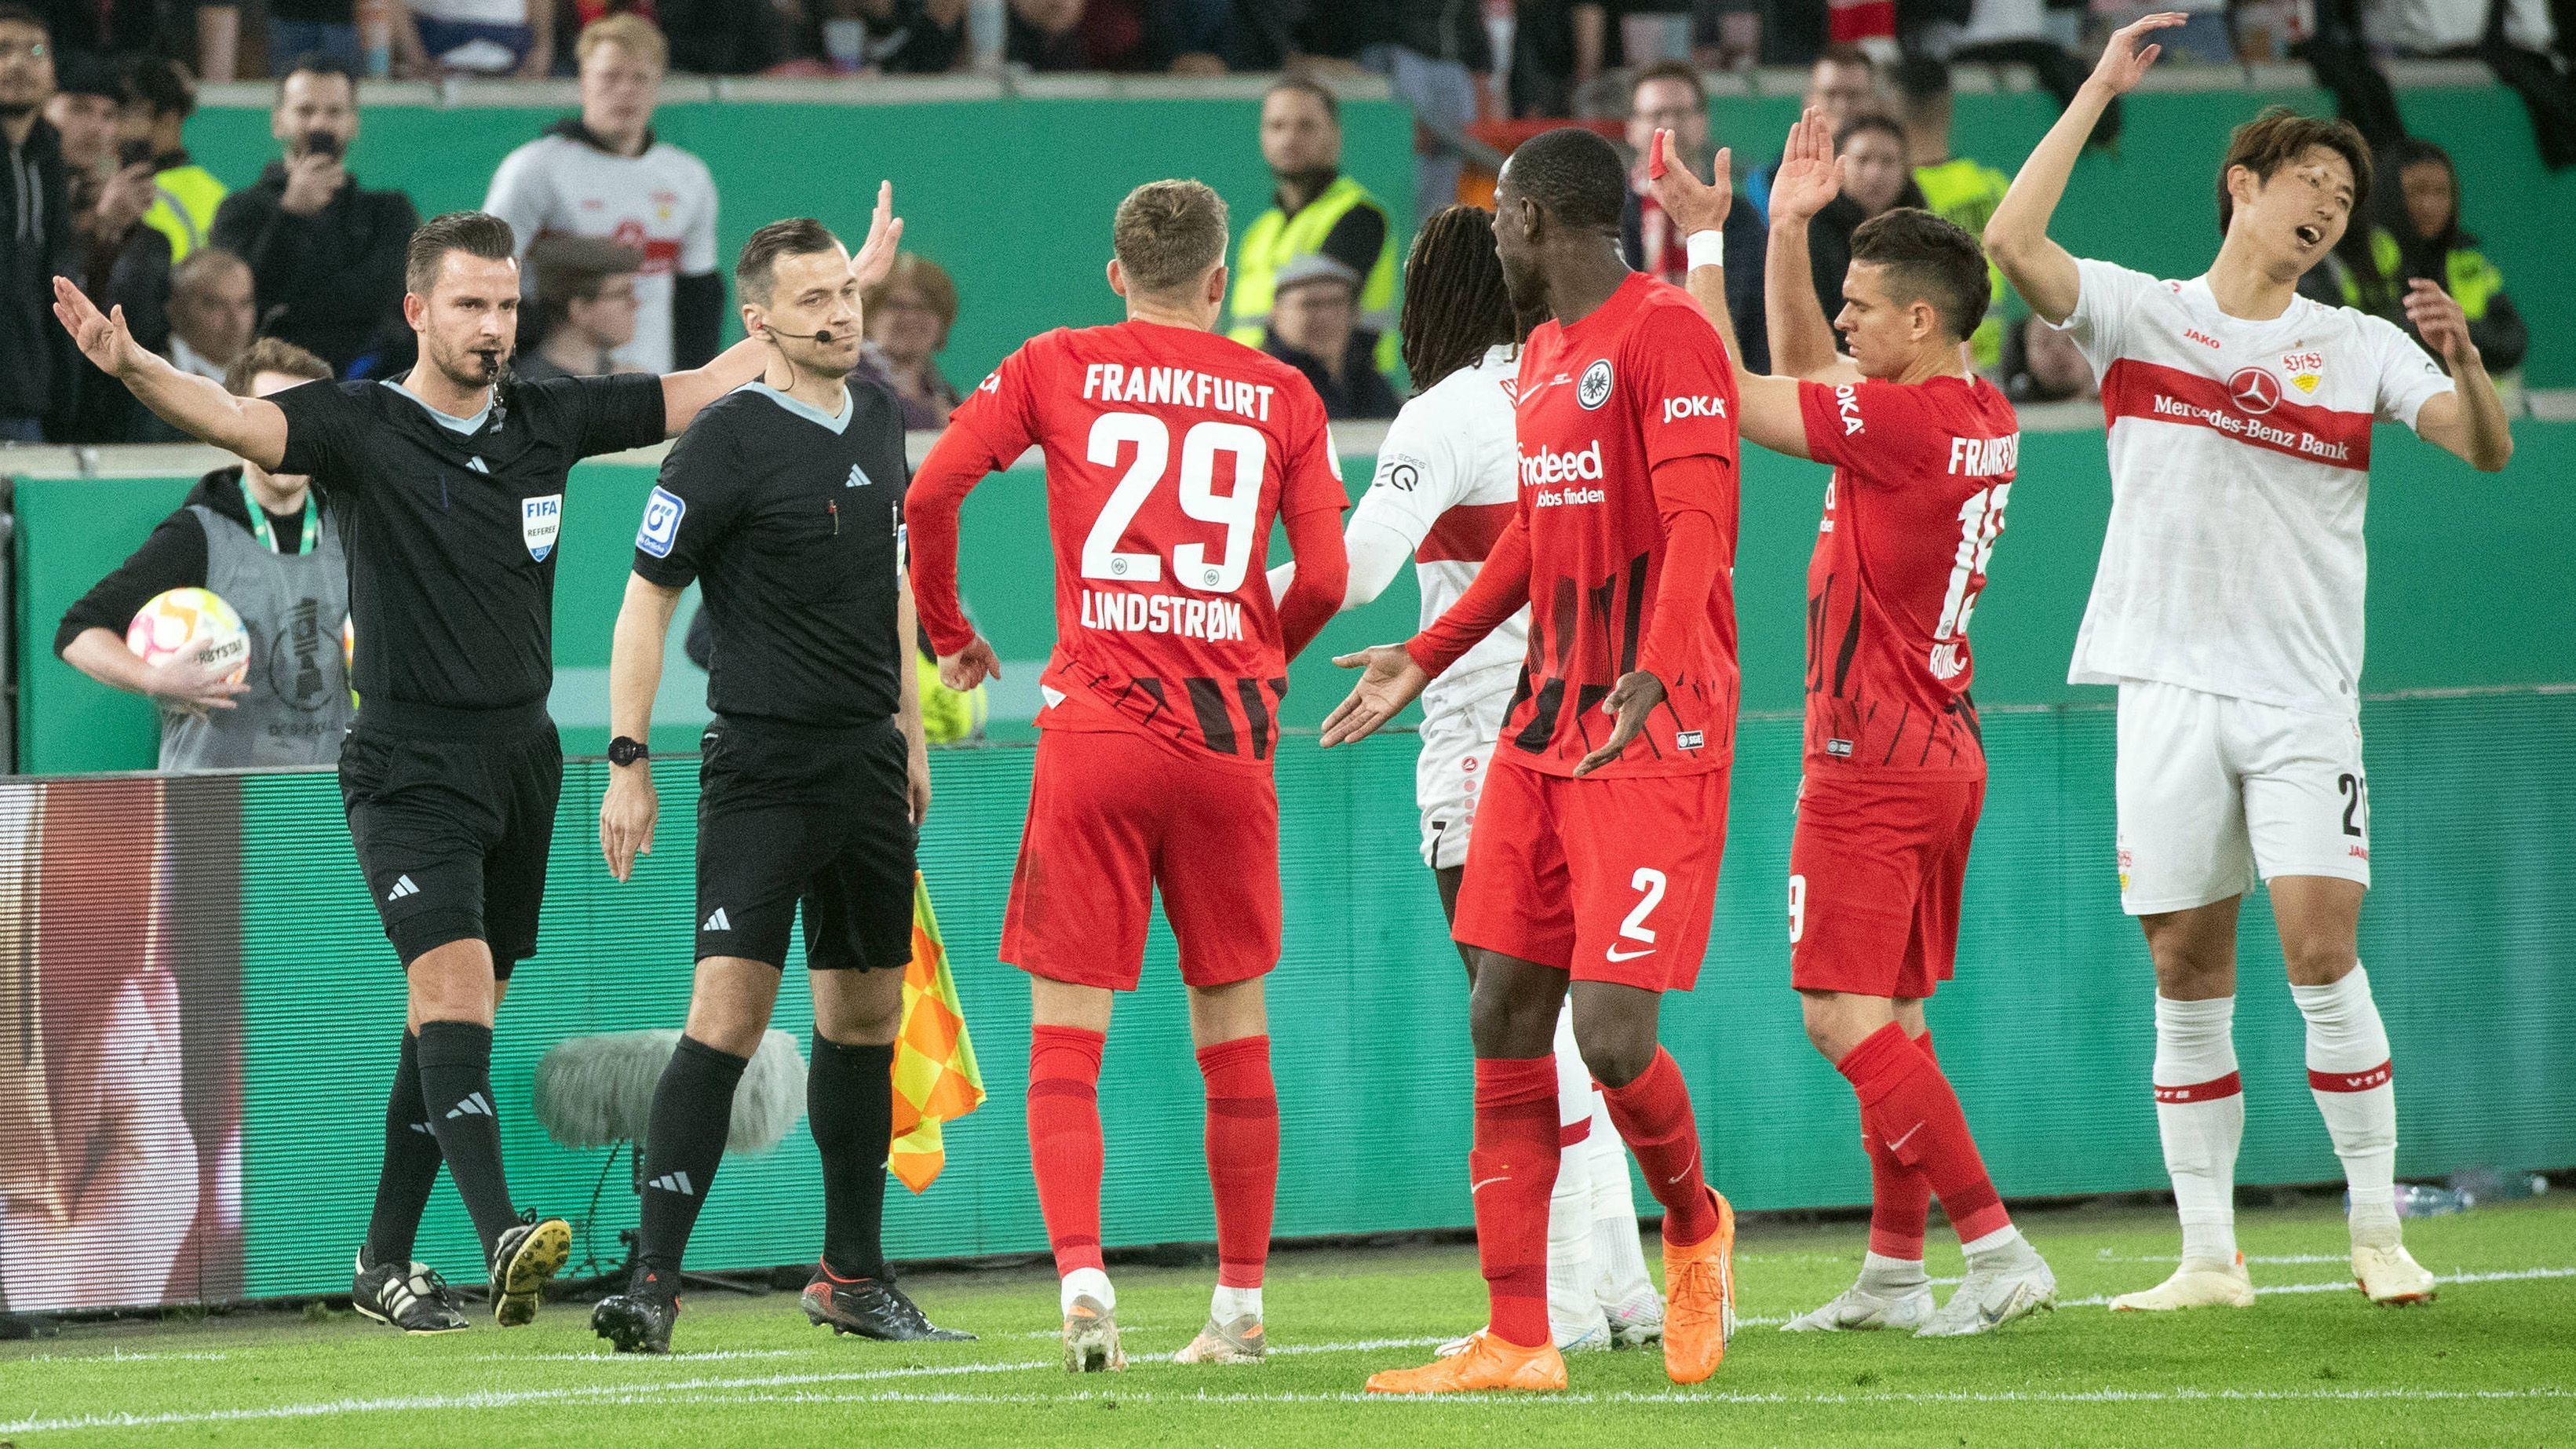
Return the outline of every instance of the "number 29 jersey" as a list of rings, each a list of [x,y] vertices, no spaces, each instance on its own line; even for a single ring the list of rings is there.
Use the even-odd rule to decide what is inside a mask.
[[[1273,358],[1213,333],[1132,319],[1112,326],[1051,331],[1025,343],[959,405],[951,417],[1007,462],[1034,445],[1044,456],[1057,605],[1056,642],[1041,684],[1047,703],[1038,722],[1048,728],[1130,728],[1265,770],[1276,743],[1278,704],[1288,688],[1281,630],[1264,572],[1275,520],[1348,505],[1322,403],[1302,374]]]

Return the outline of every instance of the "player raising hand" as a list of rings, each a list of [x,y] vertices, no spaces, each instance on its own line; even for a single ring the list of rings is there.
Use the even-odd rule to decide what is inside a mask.
[[[1871,1239],[1860,1280],[1830,1303],[1790,1322],[1791,1330],[1911,1328],[1924,1335],[1979,1334],[2054,1303],[2054,1276],[2010,1221],[1933,1053],[1922,1004],[1952,972],[1964,875],[1986,781],[1967,634],[2012,487],[2019,435],[2011,405],[1970,369],[1963,343],[1987,310],[1989,278],[1977,241],[1949,221],[1910,207],[1875,216],[1856,231],[1838,319],[1829,327],[1810,279],[1807,224],[1837,194],[1840,168],[1822,121],[1812,109],[1792,130],[1773,189],[1765,303],[1778,377],[1737,373],[1744,435],[1775,451],[1834,464],[1808,576],[1804,768],[1787,885],[1793,974],[1810,1040],[1853,1084],[1874,1179]],[[1693,248],[1689,287],[1715,325],[1728,327],[1723,259],[1714,245],[1730,199],[1670,160],[1650,184]],[[1967,1253],[1969,1274],[1937,1314],[1922,1260],[1928,1200],[1937,1194]]]

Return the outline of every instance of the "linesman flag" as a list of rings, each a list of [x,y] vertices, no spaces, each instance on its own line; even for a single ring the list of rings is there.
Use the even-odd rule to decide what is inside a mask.
[[[925,880],[916,872],[911,961],[904,975],[902,1018],[892,1062],[892,1140],[888,1168],[915,1194],[923,1192],[945,1167],[942,1123],[974,1112],[987,1099]]]

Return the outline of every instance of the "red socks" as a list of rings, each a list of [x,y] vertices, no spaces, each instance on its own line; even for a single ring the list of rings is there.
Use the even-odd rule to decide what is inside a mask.
[[[2009,1217],[1987,1175],[1954,1092],[1927,1051],[1917,1044],[1893,1021],[1856,1046],[1836,1067],[1852,1084],[1860,1100],[1864,1132],[1900,1165],[1918,1170],[1940,1202],[1963,1244],[2009,1225]]]
[[[1667,1243],[1687,1246],[1706,1241],[1720,1224],[1704,1178],[1693,1110],[1682,1074],[1668,1052],[1659,1047],[1649,1069],[1624,1087],[1603,1087],[1609,1115],[1638,1162],[1656,1199],[1666,1208],[1662,1235]]]
[[[1100,1206],[1104,1151],[1096,1088],[1105,1042],[1104,1034],[1077,1028],[1039,1025],[1033,1027],[1026,1119],[1032,1166],[1042,1212],[1060,1276],[1082,1268],[1101,1269]]]
[[[1261,1035],[1222,1042],[1197,1050],[1206,1094],[1205,1150],[1216,1215],[1220,1287],[1260,1288],[1272,1224],[1279,1159],[1279,1114],[1269,1059],[1269,1037]]]
[[[1878,1256],[1907,1261],[1921,1261],[1931,1194],[1930,1184],[1921,1172],[1904,1164],[1887,1151],[1877,1134],[1864,1122],[1861,1138],[1870,1160],[1872,1175],[1872,1204],[1868,1250]],[[1937,1061],[1928,1032],[1914,1041],[1924,1055]]]
[[[1556,1072],[1552,1055],[1528,1059],[1477,1059],[1473,1142],[1469,1165],[1480,1265],[1489,1287],[1491,1331],[1505,1341],[1528,1349],[1552,1342],[1547,1311],[1547,1227],[1549,1202],[1560,1158]]]

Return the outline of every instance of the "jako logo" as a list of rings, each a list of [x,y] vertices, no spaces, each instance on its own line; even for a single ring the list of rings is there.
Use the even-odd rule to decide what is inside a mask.
[[[1663,398],[1663,420],[1666,425],[1685,418],[1709,417],[1722,418],[1727,416],[1724,398],[1699,396]]]
[[[2186,340],[2194,342],[2211,349],[2218,349],[2222,347],[2218,341],[2195,329],[2187,328],[2183,335]]]
[[[1542,447],[1537,453],[1523,456],[1519,462],[1522,486],[1537,487],[1578,480],[1601,480],[1604,476],[1600,443],[1596,438],[1581,452],[1555,452]]]

